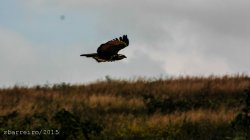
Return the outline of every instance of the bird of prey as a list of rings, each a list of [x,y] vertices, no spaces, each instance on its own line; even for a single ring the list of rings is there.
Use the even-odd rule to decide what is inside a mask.
[[[110,62],[127,58],[126,56],[122,54],[118,54],[119,51],[124,48],[128,46],[129,45],[129,41],[127,35],[123,35],[122,37],[116,38],[105,43],[100,45],[97,50],[97,53],[85,54],[81,54],[80,56],[92,57],[93,58],[98,62]]]

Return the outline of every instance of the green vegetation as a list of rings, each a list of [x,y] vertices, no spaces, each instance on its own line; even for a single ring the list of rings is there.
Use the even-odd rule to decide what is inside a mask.
[[[72,85],[65,83],[30,87],[16,86],[9,88],[0,89],[0,139],[71,139],[88,139],[92,140],[103,139],[145,139],[192,140],[248,140],[250,137],[250,77],[243,75],[217,77],[213,76],[207,77],[184,77],[161,79],[116,80],[108,77],[106,81],[97,81],[93,83],[85,85]]]

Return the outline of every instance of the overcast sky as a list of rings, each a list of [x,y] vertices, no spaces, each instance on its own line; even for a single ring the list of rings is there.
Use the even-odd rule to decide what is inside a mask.
[[[21,0],[2,0],[0,3],[0,86],[23,85],[50,84],[63,82],[70,83],[81,83],[92,82],[98,79],[104,79],[106,75],[116,78],[124,78],[129,79],[140,76],[153,77],[187,75],[219,75],[241,73],[250,74],[250,1],[246,0],[128,0]],[[98,63],[93,59],[78,56],[83,53],[91,53],[95,52],[99,45],[122,35],[127,34],[130,41],[130,45],[119,53],[126,54],[128,59],[110,63]]]

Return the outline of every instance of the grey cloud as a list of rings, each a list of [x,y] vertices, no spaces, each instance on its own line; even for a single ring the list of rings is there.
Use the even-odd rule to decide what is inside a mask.
[[[106,25],[112,25],[115,27],[121,27],[114,29],[120,30],[121,28],[134,29],[139,28],[138,32],[143,30],[139,29],[145,27],[146,31],[150,32],[155,30],[156,35],[158,36],[162,34],[160,31],[162,24],[166,24],[180,22],[184,20],[189,20],[195,24],[201,24],[205,26],[204,28],[206,28],[222,33],[227,34],[238,35],[243,34],[248,35],[249,31],[250,14],[248,14],[250,10],[250,2],[245,0],[240,0],[236,1],[232,0],[225,1],[221,0],[202,0],[198,1],[194,0],[188,0],[184,1],[178,0],[173,1],[171,0],[156,0],[152,1],[148,0],[139,0],[135,1],[129,0],[125,1],[109,0],[98,1],[80,0],[74,0],[70,1],[66,0],[57,0],[53,2],[46,0],[45,1],[37,2],[33,5],[48,7],[59,7],[63,8],[67,10],[76,10],[84,12],[88,11],[89,14],[93,13],[99,15],[100,20],[100,24]],[[35,3],[30,0],[25,0],[29,3]],[[145,32],[140,35],[144,35]]]
[[[30,69],[34,63],[33,56],[33,52],[32,45],[24,39],[21,35],[16,33],[16,32],[0,27],[0,67],[1,65],[0,75],[1,79],[0,80],[0,85],[5,85],[14,84],[19,81],[18,80],[18,79],[22,79],[31,76],[29,75]]]
[[[194,49],[200,53],[205,57],[221,57],[232,67],[237,64],[242,63],[242,65],[247,65],[244,61],[249,57],[245,52],[249,52],[249,47],[250,21],[250,2],[245,0],[234,1],[234,0],[223,1],[213,0],[203,0],[199,1],[193,0],[188,0],[184,1],[178,0],[158,0],[152,1],[148,0],[128,1],[116,1],[112,0],[106,1],[83,1],[79,0],[69,1],[64,0],[55,2],[66,9],[87,9],[91,12],[96,13],[100,18],[97,24],[98,35],[102,36],[113,37],[114,34],[119,35],[124,32],[130,34],[132,43],[140,44],[145,43],[142,49],[151,49],[154,53],[158,51],[187,52]]]
[[[39,84],[67,82],[74,83],[84,83],[97,80],[104,77],[108,75],[114,78],[133,78],[133,76],[143,76],[156,77],[161,75],[159,74],[165,74],[164,67],[163,69],[162,64],[157,61],[152,60],[150,57],[143,53],[139,52],[133,57],[134,54],[131,52],[127,54],[126,52],[122,52],[129,57],[127,60],[113,63],[98,63],[93,59],[82,57],[79,56],[81,52],[90,50],[85,50],[86,46],[82,44],[78,44],[70,46],[64,46],[64,49],[58,49],[57,47],[45,46],[35,47],[24,38],[23,38],[17,33],[6,30],[5,31],[1,30],[0,35],[2,38],[0,46],[5,46],[0,48],[1,56],[0,62],[1,66],[0,85],[3,86],[8,86],[16,84],[21,85],[32,85]]]

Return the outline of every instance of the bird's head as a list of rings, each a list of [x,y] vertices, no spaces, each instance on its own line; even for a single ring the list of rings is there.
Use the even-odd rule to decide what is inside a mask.
[[[128,57],[126,57],[126,56],[122,54],[118,54],[118,59],[120,60]]]
[[[128,58],[124,55],[122,54],[119,54],[112,56],[111,61],[122,60],[120,59]]]

